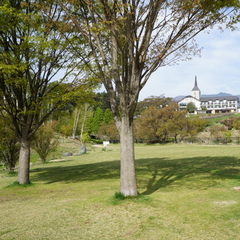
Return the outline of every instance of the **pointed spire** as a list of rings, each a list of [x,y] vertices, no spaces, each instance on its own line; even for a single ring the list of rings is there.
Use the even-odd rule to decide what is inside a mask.
[[[192,91],[199,91],[199,89],[197,83],[197,76],[195,76],[195,80],[194,89],[193,87]]]

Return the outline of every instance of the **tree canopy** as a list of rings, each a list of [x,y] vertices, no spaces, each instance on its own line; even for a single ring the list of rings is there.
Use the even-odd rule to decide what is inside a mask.
[[[70,35],[69,30],[64,21],[62,13],[58,5],[52,1],[45,1],[3,0],[0,4],[0,86],[1,110],[9,116],[13,124],[16,133],[20,141],[20,150],[18,180],[20,184],[24,184],[29,183],[29,164],[30,142],[33,135],[36,131],[49,117],[52,113],[64,103],[70,99],[82,97],[83,99],[87,96],[83,96],[87,89],[91,89],[84,80],[84,72],[80,61],[76,61],[77,59],[75,55],[69,48],[69,41],[65,37]]]
[[[135,130],[137,136],[143,139],[147,139],[151,142],[165,143],[168,137],[173,137],[177,141],[176,139],[178,135],[182,134],[186,135],[186,130],[187,132],[186,125],[187,127],[186,112],[184,111],[178,111],[178,106],[176,103],[172,103],[164,108],[158,108],[155,106],[151,106],[147,109],[137,118],[136,123],[136,132]]]
[[[137,116],[143,111],[147,109],[151,106],[155,106],[157,108],[163,108],[167,106],[173,101],[172,98],[168,97],[163,96],[165,95],[162,95],[158,96],[151,96],[143,100],[138,102],[137,107],[135,113],[136,117]]]

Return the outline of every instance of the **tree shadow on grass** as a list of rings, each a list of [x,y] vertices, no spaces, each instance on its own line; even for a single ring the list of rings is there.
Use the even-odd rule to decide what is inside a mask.
[[[161,188],[164,188],[173,184],[186,184],[187,180],[191,181],[191,177],[199,177],[198,181],[208,180],[208,182],[214,181],[218,179],[240,179],[240,159],[227,156],[221,157],[200,157],[171,160],[162,158],[140,159],[136,160],[136,170],[139,188],[146,189],[142,194],[149,195]],[[48,167],[48,165],[34,169],[32,171],[31,181],[36,182],[44,182],[47,184],[56,183],[54,182],[72,183],[84,181],[94,181],[104,179],[119,179],[120,173],[120,162],[116,160],[117,161],[112,161],[97,163],[93,163],[67,166],[59,164],[56,166],[52,165]]]
[[[240,180],[240,159],[233,157],[225,156],[221,157],[201,157],[182,159],[174,160],[154,159],[150,159],[143,161],[144,160],[137,161],[137,176],[145,175],[145,177],[147,173],[152,175],[145,181],[141,181],[141,176],[139,183],[140,187],[147,189],[141,194],[146,195],[151,194],[161,188],[166,187],[174,183],[177,184],[186,184],[189,180],[189,184],[196,184],[200,187],[204,187],[206,188],[215,184],[217,180],[230,179],[236,179]]]
[[[39,167],[31,170],[31,182],[44,182],[48,184],[59,182],[68,183],[73,183],[83,181],[93,181],[103,179],[115,179],[119,178],[120,174],[120,162],[116,160],[117,161],[110,161],[106,162],[94,163],[74,165],[67,165],[59,163],[55,167],[53,162],[49,168],[48,165],[43,167]]]

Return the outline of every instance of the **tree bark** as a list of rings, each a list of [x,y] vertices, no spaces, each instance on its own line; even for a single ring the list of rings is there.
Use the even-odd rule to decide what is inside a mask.
[[[28,138],[22,137],[21,140],[20,150],[19,161],[18,179],[19,184],[29,184],[30,182],[30,176],[29,172],[30,164],[30,141]]]
[[[8,164],[8,166],[9,172],[12,173],[14,172],[15,168],[15,164],[11,162]]]
[[[138,196],[135,168],[134,144],[133,131],[133,121],[129,120],[129,117],[122,117],[121,125],[120,130],[120,137],[121,147],[120,152],[121,158],[120,187],[120,193],[121,193],[125,196]]]
[[[72,138],[75,139],[76,138],[76,134],[78,126],[79,119],[80,113],[80,111],[77,107],[76,109],[76,116],[74,117],[74,121],[72,134]]]

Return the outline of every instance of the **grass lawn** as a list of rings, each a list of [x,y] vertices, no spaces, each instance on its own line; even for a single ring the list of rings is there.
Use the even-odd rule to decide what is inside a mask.
[[[84,155],[67,157],[63,160],[45,163],[36,161],[31,166],[31,177],[32,185],[23,187],[13,184],[16,179],[16,175],[8,175],[6,171],[0,171],[0,239],[9,240],[15,239],[19,240],[56,239],[71,240],[78,239],[115,240],[127,239],[156,240],[160,239],[167,240],[199,240],[218,239],[235,240],[240,239],[240,189],[236,188],[240,186],[240,147],[236,145],[207,146],[199,145],[174,145],[136,145],[136,166],[139,191],[142,195],[137,199],[118,200],[113,197],[119,188],[119,145],[110,145],[105,152],[100,148],[93,148]]]

